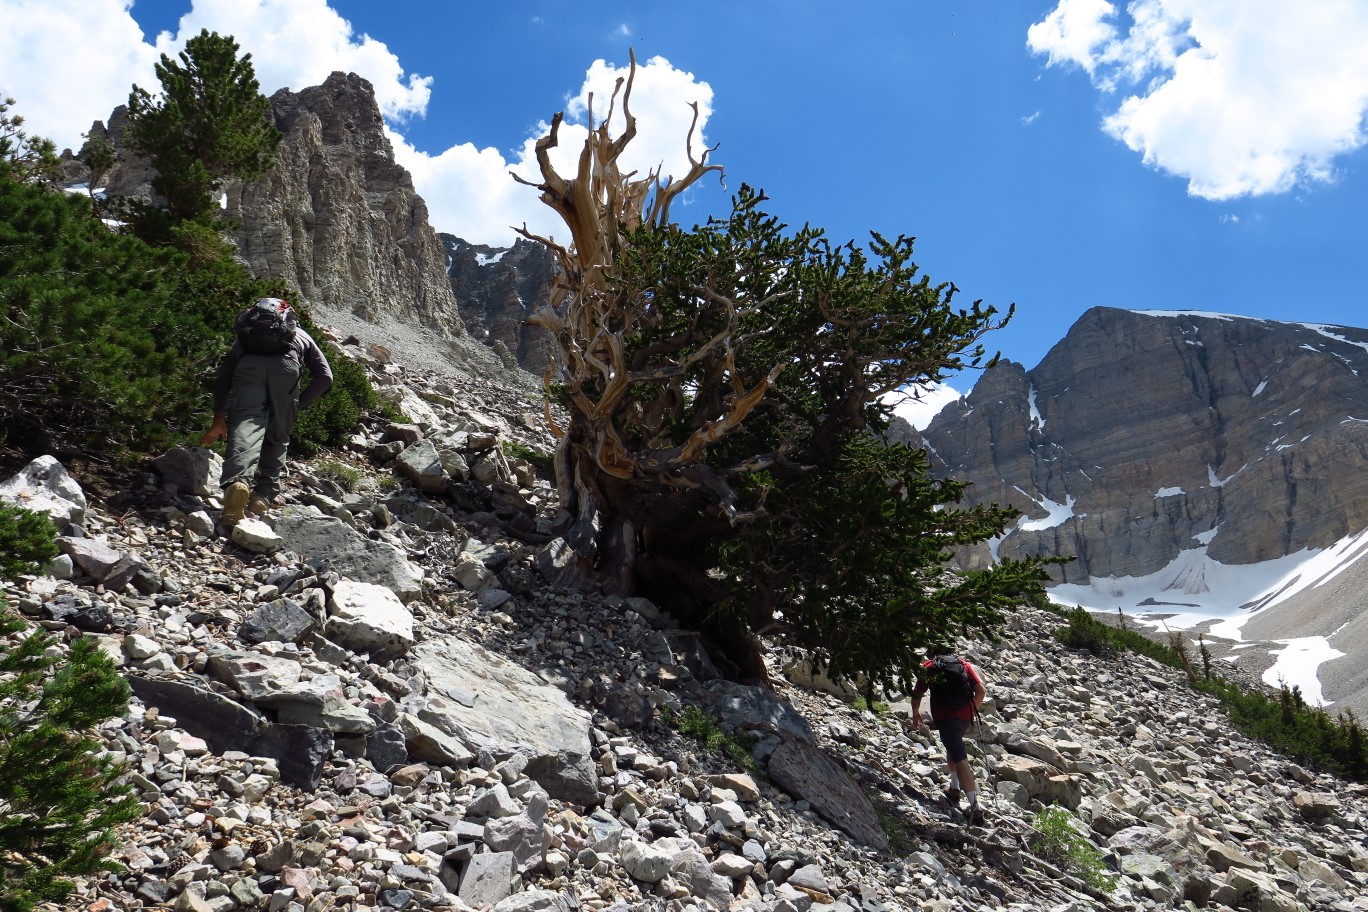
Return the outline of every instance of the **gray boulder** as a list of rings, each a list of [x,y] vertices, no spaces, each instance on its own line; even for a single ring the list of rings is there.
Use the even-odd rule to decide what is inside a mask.
[[[394,593],[383,586],[343,579],[335,588],[328,604],[328,617],[325,623],[325,633],[331,639],[359,653],[368,653],[381,660],[394,659],[406,653],[415,643],[414,620],[412,614]]]
[[[591,757],[590,718],[586,712],[572,705],[563,693],[525,669],[460,638],[448,636],[426,641],[415,647],[408,658],[428,680],[428,707],[424,717],[443,730],[453,732],[473,751],[487,749],[497,752],[515,749],[530,758],[526,770],[552,797],[583,806],[598,805],[597,774]]]
[[[60,531],[67,524],[80,525],[84,520],[87,503],[83,491],[59,461],[54,456],[46,455],[34,460],[16,475],[0,483],[0,499],[26,509],[48,514]]]
[[[255,712],[228,698],[188,683],[167,679],[130,676],[128,681],[134,693],[145,705],[157,707],[163,715],[174,717],[185,731],[203,740],[215,754],[231,750],[276,759],[282,781],[308,791],[316,789],[321,781],[324,764],[332,752],[334,742],[331,733],[323,729],[299,725],[271,724]]]
[[[386,587],[406,602],[420,595],[423,570],[411,562],[400,548],[385,542],[373,540],[335,517],[326,516],[313,507],[284,509],[276,521],[275,530],[282,540],[283,547],[305,558],[322,561],[342,575],[351,579]]]
[[[289,598],[281,598],[257,606],[243,622],[238,632],[238,638],[245,643],[252,644],[271,641],[288,642],[298,642],[318,625],[315,620],[296,600]]]
[[[399,456],[395,464],[396,471],[413,481],[425,493],[442,493],[447,489],[448,481],[442,461],[432,441],[423,439],[407,447]]]
[[[219,482],[223,466],[223,459],[210,449],[203,447],[186,448],[177,446],[153,460],[153,466],[161,476],[165,486],[174,488],[176,492],[204,496],[216,495],[220,490]]]

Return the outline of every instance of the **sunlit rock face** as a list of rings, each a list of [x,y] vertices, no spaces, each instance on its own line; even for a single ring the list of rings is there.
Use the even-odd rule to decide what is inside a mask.
[[[982,565],[994,550],[1002,556],[1063,555],[1074,559],[1053,573],[1065,582],[1151,574],[1171,564],[1181,552],[1205,548],[1210,560],[1234,566],[1266,561],[1309,548],[1323,548],[1368,526],[1368,330],[1335,326],[1287,323],[1191,312],[1136,312],[1097,307],[1088,311],[1032,371],[1007,361],[984,374],[966,398],[945,408],[923,432],[936,472],[971,481],[968,502],[1012,505],[1024,514],[1003,539],[968,556],[969,563]],[[1197,563],[1192,578],[1176,582],[1196,594],[1206,586]]]
[[[523,369],[538,376],[546,370],[551,342],[549,332],[525,322],[528,316],[549,302],[554,271],[554,256],[544,244],[520,238],[510,249],[473,244],[450,234],[439,234],[447,255],[447,273],[463,322],[472,338],[503,351]]]
[[[226,215],[242,226],[234,235],[240,253],[256,275],[281,279],[298,288],[305,301],[336,310],[346,310],[373,321],[398,318],[455,337],[465,333],[446,272],[445,250],[428,220],[427,206],[415,190],[411,175],[395,161],[371,84],[360,76],[335,72],[322,85],[298,91],[280,90],[271,97],[272,116],[283,135],[274,169],[262,180],[228,186]]]

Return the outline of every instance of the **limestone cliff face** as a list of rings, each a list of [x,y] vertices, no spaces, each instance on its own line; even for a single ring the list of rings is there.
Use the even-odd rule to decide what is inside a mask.
[[[332,313],[346,312],[376,323],[398,320],[453,340],[468,341],[446,272],[446,255],[408,172],[395,162],[371,84],[360,76],[335,72],[322,85],[294,92],[284,88],[271,97],[271,115],[283,136],[272,171],[258,181],[229,183],[226,187],[224,216],[242,226],[230,236],[241,257],[257,277],[277,278],[298,289],[304,303]],[[122,143],[128,114],[122,105],[113,112],[107,125],[94,123],[90,135],[106,138],[119,154],[120,162],[105,181],[109,194],[150,199],[152,169]],[[84,179],[78,167],[72,167],[72,180]]]
[[[527,316],[548,302],[555,258],[543,244],[521,239],[510,248],[498,248],[470,243],[448,234],[439,234],[447,256],[447,275],[463,321],[471,337],[495,348],[501,344],[524,370],[540,376],[546,367],[551,339],[544,329],[523,324]]]
[[[298,287],[305,300],[328,308],[348,310],[371,321],[398,318],[455,337],[465,333],[445,272],[446,255],[408,172],[396,163],[370,83],[358,75],[335,72],[322,85],[295,92],[283,89],[271,97],[272,116],[284,135],[273,171],[261,180],[228,187],[226,215],[243,226],[234,236],[239,252],[257,275],[281,278]]]
[[[1206,547],[1209,558],[1225,564],[1249,564],[1323,546],[1368,527],[1368,330],[1178,312],[1137,312],[1094,307],[1086,313],[1033,371],[1008,361],[985,374],[967,398],[947,407],[923,433],[939,471],[974,482],[967,495],[970,502],[1010,504],[1025,514],[996,547],[1001,555],[1062,554],[1076,559],[1058,570],[1066,582],[1084,582],[1090,577],[1142,575],[1160,570],[1182,551]]]

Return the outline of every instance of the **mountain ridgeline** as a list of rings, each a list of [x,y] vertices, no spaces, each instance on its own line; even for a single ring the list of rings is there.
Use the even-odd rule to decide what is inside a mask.
[[[1155,574],[1183,552],[1204,548],[1209,559],[1228,565],[1252,564],[1331,544],[1368,526],[1368,331],[1343,327],[1285,323],[1201,313],[1128,311],[1098,307],[1088,310],[1033,371],[1008,361],[985,373],[967,397],[944,408],[923,434],[939,472],[974,481],[969,500],[1013,505],[1025,514],[997,545],[998,554],[1049,553],[1074,558],[1058,570],[1064,581]]]

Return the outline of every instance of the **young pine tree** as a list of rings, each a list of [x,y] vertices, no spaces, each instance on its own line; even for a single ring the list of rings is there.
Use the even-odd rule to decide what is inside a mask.
[[[21,637],[26,624],[16,617],[0,615],[0,912],[27,912],[40,902],[59,902],[71,892],[73,878],[116,868],[108,859],[115,826],[135,818],[142,812],[128,785],[118,781],[123,769],[101,754],[100,742],[89,733],[96,725],[127,710],[130,689],[91,637],[75,640],[64,660],[48,653],[55,639],[40,631]],[[53,527],[46,517],[19,509],[0,507],[0,576],[11,578],[52,557]],[[45,533],[34,526],[37,521],[46,527]]]
[[[163,90],[158,98],[136,85],[129,96],[129,143],[150,161],[157,173],[152,186],[165,199],[169,228],[188,220],[203,220],[216,209],[215,196],[226,178],[255,179],[270,170],[281,135],[271,122],[269,102],[260,92],[249,53],[238,57],[239,46],[233,38],[204,30],[188,41],[177,62],[163,54],[155,69]],[[145,221],[141,228],[148,229],[155,220]]]

